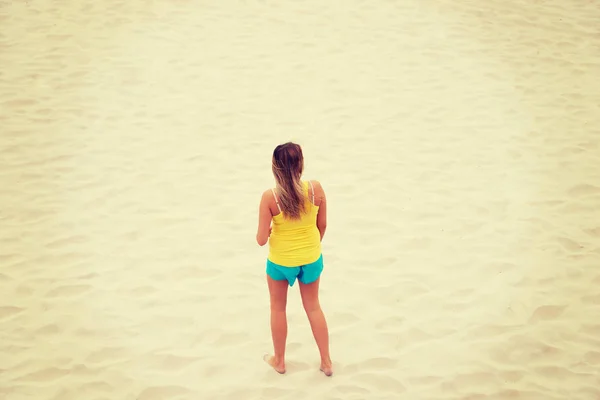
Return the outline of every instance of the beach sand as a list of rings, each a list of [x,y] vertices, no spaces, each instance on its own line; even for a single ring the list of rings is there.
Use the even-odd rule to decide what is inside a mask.
[[[600,399],[600,10],[596,1],[457,0],[256,2],[169,0],[42,1],[0,1],[0,398],[8,400],[309,399]],[[328,196],[329,223],[323,245],[322,305],[329,322],[335,374],[330,379],[318,372],[319,358],[295,285],[289,293],[288,374],[278,375],[263,362],[262,355],[272,350],[265,268],[266,249],[255,244],[260,194],[274,184],[270,168],[273,147],[290,139],[303,145],[306,178],[321,180]]]

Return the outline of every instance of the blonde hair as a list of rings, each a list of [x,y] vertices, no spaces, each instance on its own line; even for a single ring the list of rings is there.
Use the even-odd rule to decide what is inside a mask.
[[[305,211],[305,201],[304,190],[301,179],[304,163],[302,150],[299,145],[291,142],[287,142],[276,147],[273,153],[272,162],[272,168],[275,179],[279,197],[279,201],[283,215],[290,219],[299,219]]]

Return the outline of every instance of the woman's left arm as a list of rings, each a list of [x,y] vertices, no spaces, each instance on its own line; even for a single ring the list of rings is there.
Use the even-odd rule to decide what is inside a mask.
[[[272,215],[269,206],[269,191],[265,191],[262,196],[261,201],[259,207],[259,217],[258,228],[256,236],[257,243],[261,246],[264,246],[268,241],[271,231],[271,226]]]

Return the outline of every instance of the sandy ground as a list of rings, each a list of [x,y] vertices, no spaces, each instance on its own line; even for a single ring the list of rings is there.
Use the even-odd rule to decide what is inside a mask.
[[[600,399],[600,9],[594,0],[459,0],[248,2],[233,1],[115,0],[92,1],[0,0],[0,398],[8,400],[225,399]],[[289,293],[288,375],[278,376],[261,359],[271,348],[264,266],[266,251],[254,242],[260,193],[273,185],[269,161],[274,146],[289,139],[304,145],[307,178],[320,179],[329,196],[329,226],[323,245],[326,265],[322,283],[322,303],[329,320],[336,375],[329,380],[318,372],[318,355],[296,288]]]

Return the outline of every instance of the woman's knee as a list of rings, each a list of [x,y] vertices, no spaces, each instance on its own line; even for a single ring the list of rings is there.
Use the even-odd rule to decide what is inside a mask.
[[[307,313],[319,310],[320,309],[319,298],[319,282],[318,280],[309,284],[300,284],[300,288],[303,306]]]
[[[271,310],[271,311],[280,312],[285,312],[286,310],[287,302],[287,298],[283,297],[284,298],[273,296],[271,296],[270,306]]]
[[[314,298],[316,299],[303,299],[303,306],[307,314],[308,313],[321,310],[320,309],[320,304],[318,298]]]
[[[270,308],[272,312],[286,312],[286,304],[284,303],[272,303]]]

